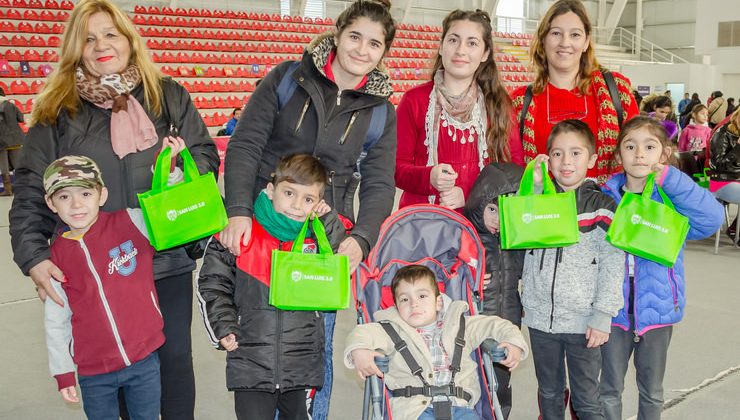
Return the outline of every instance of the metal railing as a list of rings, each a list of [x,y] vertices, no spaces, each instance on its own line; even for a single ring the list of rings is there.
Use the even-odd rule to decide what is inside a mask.
[[[593,41],[597,44],[615,46],[620,48],[626,53],[632,55],[634,60],[661,63],[688,63],[687,60],[665,49],[654,43],[643,38],[638,38],[636,34],[621,27],[613,28],[609,28],[593,27]],[[535,34],[539,23],[537,20],[515,17],[505,17],[499,16],[494,18],[492,24],[495,31]]]

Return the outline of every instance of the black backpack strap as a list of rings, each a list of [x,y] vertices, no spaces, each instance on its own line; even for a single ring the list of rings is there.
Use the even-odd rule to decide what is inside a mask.
[[[520,140],[523,139],[524,126],[526,119],[527,112],[533,97],[532,89],[532,85],[528,85],[526,89],[523,104],[522,110],[520,114],[519,123]]]
[[[288,101],[291,98],[297,87],[297,83],[292,76],[296,69],[297,69],[301,61],[294,61],[289,67],[287,71],[283,76],[276,90],[277,98],[277,111],[280,112]]]
[[[624,117],[623,114],[623,109],[621,99],[613,76],[610,71],[606,71],[602,73],[607,86],[615,109],[616,109],[618,120],[618,124],[621,129]]]
[[[179,137],[179,130],[177,118],[179,118],[181,112],[179,98],[176,89],[174,89],[175,81],[169,77],[166,77],[162,84],[162,96],[163,110],[169,126],[169,130],[168,135],[174,137]]]

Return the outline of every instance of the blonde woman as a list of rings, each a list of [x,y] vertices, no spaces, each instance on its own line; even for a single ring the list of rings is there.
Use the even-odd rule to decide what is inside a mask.
[[[596,138],[597,161],[593,169],[588,170],[588,177],[595,179],[602,184],[609,175],[619,171],[619,167],[612,158],[621,123],[638,114],[638,109],[627,78],[616,72],[605,74],[606,70],[598,65],[592,43],[592,26],[584,6],[580,0],[559,0],[552,5],[541,20],[531,46],[530,59],[536,79],[532,85],[519,87],[511,94],[516,114],[521,124],[522,139],[526,163],[539,154],[546,153],[546,141],[554,125],[564,120],[573,119],[581,120],[590,127]],[[611,95],[608,81],[610,75],[614,83],[615,93]],[[527,102],[527,88],[531,88],[531,100],[522,115]],[[618,117],[617,108],[621,108],[622,115]]]
[[[49,163],[64,155],[85,155],[98,163],[109,192],[103,211],[138,207],[137,194],[151,189],[152,165],[163,145],[182,146],[187,145],[200,171],[217,173],[219,161],[216,149],[186,90],[170,79],[163,77],[151,61],[141,39],[127,15],[109,0],[82,0],[75,7],[68,21],[61,48],[59,67],[50,77],[34,106],[31,125],[16,173],[15,197],[10,212],[10,231],[15,261],[24,273],[31,276],[42,299],[50,298],[61,305],[61,300],[51,287],[49,278],[64,282],[64,274],[49,259],[49,240],[57,231],[57,219],[44,202],[42,175]],[[182,247],[157,253],[154,260],[154,275],[163,317],[166,343],[160,350],[162,385],[162,419],[193,419],[195,390],[191,351],[190,326],[192,315],[192,274],[195,264]],[[169,129],[172,125],[179,133],[179,137]]]

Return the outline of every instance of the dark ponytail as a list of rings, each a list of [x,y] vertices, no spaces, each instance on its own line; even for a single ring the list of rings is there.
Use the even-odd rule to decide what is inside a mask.
[[[357,19],[361,17],[366,17],[374,22],[380,23],[384,27],[385,41],[385,49],[386,53],[390,49],[395,36],[396,27],[395,22],[390,12],[391,3],[390,0],[357,0],[349,5],[339,16],[336,20],[337,37],[341,35],[345,28],[350,25]]]
[[[464,11],[458,9],[447,15],[443,21],[442,43],[453,22],[462,20],[466,20],[477,23],[481,26],[482,36],[485,46],[489,53],[487,60],[479,65],[474,74],[474,80],[479,85],[484,96],[484,100],[488,122],[486,137],[489,159],[493,162],[510,162],[511,158],[508,141],[512,126],[512,115],[513,109],[509,95],[500,79],[499,71],[494,59],[495,52],[492,34],[491,19],[487,12],[477,9],[473,11]],[[432,78],[443,65],[441,57],[438,53],[432,72]]]

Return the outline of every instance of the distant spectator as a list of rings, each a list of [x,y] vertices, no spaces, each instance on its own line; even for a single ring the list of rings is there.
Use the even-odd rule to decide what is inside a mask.
[[[232,113],[232,117],[231,118],[226,124],[224,130],[224,135],[226,135],[231,136],[234,131],[235,128],[241,113],[241,108],[235,108]]]
[[[714,128],[716,126],[726,117],[727,105],[727,101],[723,97],[723,93],[720,91],[714,91],[711,96],[711,101],[708,106],[709,110],[709,124],[710,128]]]
[[[691,100],[689,97],[689,93],[687,92],[685,93],[684,94],[684,98],[679,102],[678,106],[678,110],[679,114],[683,114]]]
[[[681,127],[682,128],[686,127],[689,123],[691,118],[691,112],[697,104],[701,104],[698,93],[692,93],[691,100],[683,112],[680,113],[680,119],[679,119]]]
[[[6,100],[4,91],[0,87],[0,172],[4,189],[0,196],[9,196],[13,195],[10,174],[10,169],[16,167],[20,149],[25,137],[19,125],[24,122],[24,118],[23,114],[14,103]]]
[[[633,90],[632,92],[637,104],[638,110],[639,108],[643,98],[640,93],[637,90]]]
[[[655,118],[661,122],[666,131],[667,135],[670,140],[675,141],[675,138],[678,133],[678,128],[676,123],[669,118],[672,112],[672,99],[668,96],[658,96],[652,101],[651,105],[652,111],[648,115]]]
[[[729,117],[735,110],[736,109],[735,100],[734,98],[728,98],[727,101],[727,109],[725,117]]]

